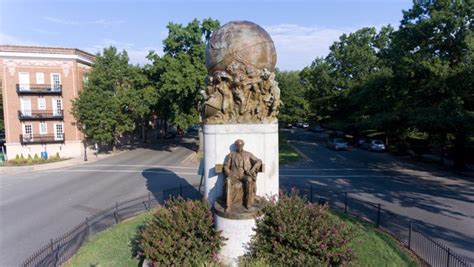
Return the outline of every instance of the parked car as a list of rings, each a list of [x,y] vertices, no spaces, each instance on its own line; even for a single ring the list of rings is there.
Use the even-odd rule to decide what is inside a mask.
[[[385,151],[385,146],[383,142],[379,140],[369,139],[368,139],[362,144],[362,148],[366,149],[370,151]]]
[[[348,147],[348,142],[340,138],[335,138],[333,139],[329,139],[328,142],[327,146],[332,149],[335,150],[347,150],[349,146]]]
[[[305,129],[308,129],[309,127],[309,123],[303,122],[301,127]]]
[[[319,133],[324,132],[327,130],[323,128],[319,125],[317,125],[313,127],[312,126],[311,131],[314,132]]]
[[[194,125],[190,126],[187,130],[187,132],[191,133],[196,132],[196,133],[200,131],[199,130],[201,126],[199,125]]]
[[[288,129],[289,129],[293,128],[293,124],[291,123],[287,123],[283,126]]]

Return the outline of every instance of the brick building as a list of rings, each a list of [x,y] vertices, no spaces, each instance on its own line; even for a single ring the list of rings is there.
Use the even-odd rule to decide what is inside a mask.
[[[83,141],[83,135],[80,131],[71,112],[72,105],[71,101],[78,96],[92,64],[95,59],[94,55],[77,49],[27,46],[0,45],[0,59],[5,128],[6,150],[8,158],[12,159],[17,155],[32,156],[39,155],[45,150],[50,156],[58,153],[62,157],[74,157],[81,156],[84,150]]]

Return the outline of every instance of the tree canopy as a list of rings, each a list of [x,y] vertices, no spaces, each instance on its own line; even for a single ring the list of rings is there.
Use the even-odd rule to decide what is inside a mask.
[[[76,119],[86,136],[96,142],[115,143],[120,135],[134,130],[137,122],[145,120],[152,110],[157,98],[156,91],[153,87],[149,86],[145,75],[140,67],[129,64],[129,59],[126,51],[118,52],[114,46],[104,49],[102,53],[97,55],[96,60],[85,84],[84,89],[80,94],[78,98],[73,101],[73,113]]]
[[[168,23],[168,37],[163,41],[164,47],[164,55],[160,56],[155,52],[151,51],[147,58],[153,63],[144,67],[149,79],[156,89],[158,94],[157,110],[160,116],[167,119],[171,123],[184,128],[199,121],[198,108],[199,101],[201,100],[200,91],[205,88],[204,79],[207,73],[205,65],[205,51],[206,43],[212,32],[220,26],[219,21],[208,18],[201,22],[196,19],[184,26],[180,24],[172,23]]]

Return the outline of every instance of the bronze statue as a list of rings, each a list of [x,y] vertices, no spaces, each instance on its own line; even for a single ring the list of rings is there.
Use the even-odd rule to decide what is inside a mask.
[[[212,34],[206,49],[206,66],[208,70],[208,75],[206,79],[207,89],[202,91],[205,101],[201,107],[204,123],[209,124],[244,123],[276,123],[280,104],[280,90],[274,78],[274,72],[276,61],[276,53],[272,39],[264,29],[254,23],[246,21],[235,21],[223,25]]]
[[[223,168],[225,180],[224,186],[223,199],[222,199],[225,204],[225,210],[232,210],[233,207],[239,207],[243,205],[248,211],[253,207],[256,195],[256,185],[257,173],[262,169],[262,161],[249,152],[243,150],[244,145],[244,141],[239,139],[235,141],[234,146],[235,144],[236,151],[228,154],[224,162]]]

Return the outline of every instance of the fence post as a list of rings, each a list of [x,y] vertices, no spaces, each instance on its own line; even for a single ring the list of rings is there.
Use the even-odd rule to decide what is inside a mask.
[[[311,183],[310,188],[310,202],[313,203],[313,186]]]
[[[115,223],[118,224],[118,203],[116,202],[114,215],[115,219]]]
[[[148,209],[151,210],[151,194],[152,193],[148,192]]]
[[[86,238],[87,240],[90,234],[90,231],[89,220],[87,216],[85,220],[86,228]]]
[[[52,258],[52,260],[53,262],[55,257],[54,254],[54,244],[53,239],[50,239],[50,254]]]
[[[412,234],[413,222],[411,219],[409,225],[408,241],[408,247],[411,251],[411,242]]]
[[[344,213],[347,213],[347,192],[344,192]]]
[[[378,203],[377,210],[377,227],[380,227],[381,221],[381,205],[382,204]]]
[[[450,261],[451,251],[449,247],[448,249],[447,253],[448,251],[447,260],[447,265],[445,266],[449,267],[450,265]]]

